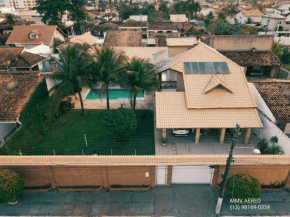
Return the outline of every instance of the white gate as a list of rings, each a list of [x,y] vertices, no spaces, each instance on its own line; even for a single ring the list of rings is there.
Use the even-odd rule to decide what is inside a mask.
[[[173,166],[172,177],[172,184],[211,184],[213,174],[213,170],[212,168],[211,170],[209,166]]]
[[[156,184],[159,185],[166,185],[167,181],[167,166],[157,166],[156,169]]]

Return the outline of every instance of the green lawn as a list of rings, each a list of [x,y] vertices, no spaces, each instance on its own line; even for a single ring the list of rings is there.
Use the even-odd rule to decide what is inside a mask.
[[[290,71],[290,64],[283,64],[283,66],[282,67],[289,71]]]
[[[111,149],[113,154],[114,155],[135,155],[135,149],[137,155],[155,155],[153,112],[148,110],[138,110],[136,111],[138,126],[136,134],[127,140],[116,140],[107,128],[104,119],[106,111],[104,110],[86,110],[86,115],[81,117],[81,110],[74,110],[69,113],[60,117],[57,122],[55,122],[41,141],[31,153],[35,155],[54,155],[53,149],[56,155],[82,155],[83,152],[86,155],[91,155],[95,151],[100,155],[111,155]],[[85,141],[84,134],[86,134],[87,142],[87,147]]]

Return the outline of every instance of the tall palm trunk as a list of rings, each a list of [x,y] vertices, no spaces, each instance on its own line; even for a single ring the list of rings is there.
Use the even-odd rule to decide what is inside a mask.
[[[136,100],[137,94],[134,94],[133,99],[133,110],[135,113],[136,105]]]
[[[106,86],[106,96],[107,110],[111,109],[110,108],[109,101],[109,88],[107,84]]]
[[[84,108],[82,96],[80,91],[78,91],[78,93],[81,105],[82,113],[81,115],[84,116],[85,112],[84,114]]]

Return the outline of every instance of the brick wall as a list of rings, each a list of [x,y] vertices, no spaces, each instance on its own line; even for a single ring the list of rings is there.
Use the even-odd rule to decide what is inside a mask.
[[[47,191],[51,189],[57,189],[60,191],[97,191],[101,189],[110,187],[111,190],[147,190],[155,186],[155,166],[136,166],[132,167],[110,166],[59,166],[55,165],[53,166],[0,166],[0,170],[7,169],[18,173],[23,177],[25,184],[25,191]]]

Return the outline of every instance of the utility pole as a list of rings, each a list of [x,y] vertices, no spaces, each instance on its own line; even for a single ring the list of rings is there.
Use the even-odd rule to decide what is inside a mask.
[[[223,176],[223,180],[219,195],[219,197],[217,202],[216,211],[215,209],[216,214],[219,214],[221,209],[226,185],[230,168],[232,160],[233,154],[233,150],[235,147],[238,141],[238,139],[240,135],[240,128],[239,124],[236,124],[236,127],[233,140],[232,139],[232,143],[228,158],[227,159],[226,168]]]

